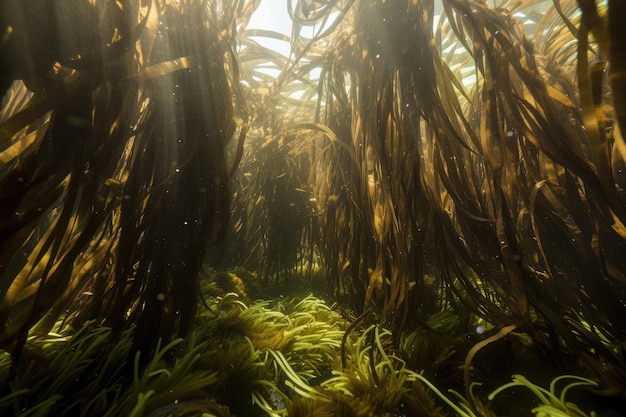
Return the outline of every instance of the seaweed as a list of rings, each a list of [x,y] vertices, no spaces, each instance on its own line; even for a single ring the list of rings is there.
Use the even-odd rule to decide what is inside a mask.
[[[292,34],[248,27],[259,1],[128,1],[72,0],[71,4],[8,1],[0,5],[0,92],[0,334],[2,406],[36,415],[61,413],[172,413],[171,402],[181,401],[179,412],[305,414],[318,406],[321,414],[442,413],[448,407],[463,415],[491,415],[490,405],[477,383],[487,372],[482,350],[503,350],[513,363],[524,349],[557,376],[589,371],[591,392],[623,399],[626,383],[624,360],[626,267],[624,105],[623,5],[619,2],[434,0],[287,2]],[[514,384],[529,386],[545,403],[536,413],[578,412],[550,401],[559,395],[517,377]],[[273,296],[294,294],[298,288],[333,299],[344,320],[313,297],[279,300]],[[79,388],[87,403],[65,393],[101,362],[105,367],[92,384]],[[289,44],[290,53],[271,52],[262,39]],[[235,384],[250,404],[237,403],[226,391]],[[112,356],[104,361],[93,349],[109,346]],[[52,373],[59,377],[46,388],[33,376],[49,382]]]

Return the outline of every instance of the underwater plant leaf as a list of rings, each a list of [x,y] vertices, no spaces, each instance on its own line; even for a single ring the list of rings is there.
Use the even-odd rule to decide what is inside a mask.
[[[595,386],[596,383],[585,378],[571,375],[562,375],[552,380],[549,390],[534,384],[520,374],[513,375],[513,381],[501,386],[488,395],[489,400],[493,400],[494,397],[506,389],[517,386],[522,386],[528,388],[542,403],[537,407],[533,408],[532,412],[538,415],[575,416],[585,417],[588,415],[581,411],[575,404],[569,403],[564,401],[564,397],[568,389],[578,386]],[[565,379],[572,379],[576,382],[567,385],[558,397],[555,387],[558,382]]]

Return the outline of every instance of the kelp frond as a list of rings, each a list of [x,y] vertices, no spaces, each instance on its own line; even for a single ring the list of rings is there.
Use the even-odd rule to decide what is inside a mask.
[[[7,169],[1,178],[0,269],[0,344],[19,352],[32,328],[45,335],[62,314],[77,328],[90,319],[106,320],[114,332],[135,326],[135,350],[154,347],[159,337],[168,338],[187,331],[196,309],[197,277],[205,247],[222,240],[229,213],[228,178],[239,160],[236,154],[227,160],[226,145],[236,135],[241,144],[246,130],[243,97],[239,94],[237,63],[230,37],[233,22],[254,10],[251,6],[232,8],[230,2],[191,0],[180,3],[132,1],[114,3],[75,0],[70,13],[56,4],[37,8],[11,2],[2,5],[3,29],[9,30],[1,45],[3,93],[7,77],[13,81],[3,114],[0,141],[0,158]],[[49,25],[49,14],[61,21]],[[32,92],[25,96],[23,84]]]

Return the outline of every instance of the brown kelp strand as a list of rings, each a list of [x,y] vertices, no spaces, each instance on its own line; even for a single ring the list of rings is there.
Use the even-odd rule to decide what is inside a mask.
[[[543,68],[543,63],[554,62],[551,52],[563,53],[554,46],[541,54],[506,8],[494,9],[480,2],[446,1],[439,19],[440,34],[434,35],[435,6],[432,2],[373,3],[352,8],[345,31],[336,36],[323,74],[320,121],[334,132],[323,137],[315,161],[330,169],[312,172],[312,189],[319,207],[315,222],[320,262],[327,270],[330,288],[338,299],[348,299],[357,310],[376,306],[384,323],[401,329],[407,316],[426,304],[420,298],[431,297],[423,272],[433,266],[439,287],[450,291],[492,323],[517,326],[530,334],[538,345],[552,353],[557,362],[563,350],[579,352],[579,358],[588,363],[590,351],[611,363],[611,370],[603,373],[609,386],[625,377],[619,351],[613,353],[606,337],[620,344],[624,333],[623,261],[614,255],[624,246],[624,233],[620,220],[622,208],[605,174],[608,170],[594,158],[593,139],[589,137],[572,84],[559,77],[575,78],[577,56],[557,59],[570,65],[559,72],[553,67]],[[441,53],[450,45],[464,50],[459,59],[473,70],[474,82],[467,88]],[[567,22],[559,21],[547,35],[560,31],[572,36]],[[535,42],[541,45],[541,34],[535,33]]]
[[[67,15],[59,28],[32,28],[47,8],[32,10],[26,5],[9,13],[7,25],[15,32],[3,46],[3,62],[23,47],[35,56],[43,50],[40,42],[51,42],[46,60],[13,60],[2,75],[24,81],[34,94],[22,108],[6,115],[2,125],[3,159],[12,174],[3,177],[3,209],[2,238],[2,345],[16,345],[34,325],[44,334],[62,312],[74,326],[97,317],[116,330],[134,326],[136,347],[151,347],[160,335],[167,339],[178,332],[185,333],[196,311],[197,277],[205,247],[222,239],[229,216],[229,174],[237,159],[227,160],[224,150],[236,133],[235,105],[244,106],[237,96],[237,65],[228,35],[236,17],[230,3],[191,1],[166,3],[130,2],[74,2],[82,8],[74,14]],[[80,37],[80,31],[95,27],[99,37]],[[63,15],[66,6],[50,5],[56,15]],[[10,90],[18,100],[20,88],[17,80]],[[62,42],[69,36],[75,43]],[[74,26],[71,34],[65,24]]]

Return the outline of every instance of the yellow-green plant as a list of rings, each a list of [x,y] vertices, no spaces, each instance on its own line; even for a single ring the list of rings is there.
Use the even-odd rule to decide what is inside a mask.
[[[60,415],[69,410],[79,415],[88,415],[100,413],[107,409],[111,400],[118,398],[119,392],[113,381],[122,379],[122,370],[130,341],[128,332],[125,332],[117,343],[111,341],[111,329],[98,326],[93,322],[88,322],[71,336],[60,334],[51,334],[44,337],[30,337],[23,352],[24,357],[28,359],[26,363],[14,365],[10,353],[4,352],[1,363],[3,391],[0,395],[0,411],[22,415],[44,416],[53,414]],[[11,379],[9,369],[11,365],[15,366],[14,375]],[[77,401],[84,394],[83,401]],[[91,371],[97,368],[97,373]]]
[[[289,298],[278,301],[261,301],[247,305],[236,294],[230,293],[213,300],[208,311],[200,316],[202,332],[209,339],[209,351],[201,361],[203,368],[217,370],[218,380],[215,385],[217,397],[227,404],[240,398],[252,397],[250,401],[271,415],[284,414],[290,396],[285,391],[305,396],[313,396],[315,392],[308,382],[330,373],[330,369],[337,358],[342,334],[340,327],[343,321],[340,316],[319,299],[312,296],[301,298]]]
[[[489,401],[479,395],[474,382],[465,395],[439,387],[403,359],[407,349],[416,348],[425,335],[410,331],[402,340],[400,354],[396,353],[391,332],[375,324],[363,330],[356,326],[345,344],[346,365],[342,369],[339,348],[346,324],[340,315],[316,297],[290,298],[246,304],[233,294],[207,299],[209,309],[200,315],[187,337],[159,344],[153,353],[137,353],[131,361],[127,360],[132,341],[130,329],[114,340],[109,329],[91,321],[75,331],[59,331],[57,326],[54,333],[30,336],[24,352],[30,359],[30,363],[19,368],[10,380],[11,355],[7,352],[0,353],[0,375],[4,383],[0,398],[0,411],[6,414],[26,416],[148,416],[163,413],[205,413],[216,416],[243,415],[261,412],[273,417],[326,416],[369,416],[393,413],[415,416],[442,416],[446,405],[457,415],[463,417],[493,417]],[[548,390],[536,386],[521,376],[515,376],[514,381],[495,390],[488,399],[513,386],[527,386],[543,403],[531,411],[540,416],[586,416],[578,407],[565,401],[566,394],[577,385],[595,385],[592,381],[580,377],[562,376],[555,379]],[[450,352],[442,351],[439,359],[442,363],[455,360],[449,356]],[[415,355],[431,355],[429,346],[416,350]],[[568,379],[573,381],[558,393],[556,385]],[[452,326],[449,312],[442,319]],[[411,364],[424,363],[413,356]]]
[[[540,417],[581,417],[596,416],[592,411],[589,415],[582,411],[576,404],[566,401],[566,395],[569,390],[578,386],[597,387],[597,383],[589,379],[583,377],[572,375],[562,375],[553,379],[548,390],[531,382],[525,377],[521,375],[514,375],[511,382],[503,385],[495,390],[488,397],[490,401],[503,391],[513,387],[519,386],[527,388],[541,401],[541,404],[531,410],[536,415]],[[567,380],[574,381],[567,384],[559,393],[557,389],[557,384]]]
[[[335,376],[322,383],[323,394],[333,399],[339,409],[350,410],[356,414],[365,411],[378,415],[386,413],[408,413],[412,415],[442,415],[441,411],[436,405],[433,399],[419,380],[426,380],[421,375],[407,368],[405,362],[397,356],[387,354],[385,346],[391,340],[391,333],[387,330],[381,330],[378,325],[373,325],[364,331],[355,343],[348,350],[351,358],[345,370],[332,372]]]

